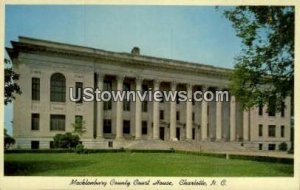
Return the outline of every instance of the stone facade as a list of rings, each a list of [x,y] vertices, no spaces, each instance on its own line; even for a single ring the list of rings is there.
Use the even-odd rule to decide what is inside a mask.
[[[20,74],[19,84],[22,90],[22,95],[18,95],[13,104],[13,134],[18,148],[49,148],[54,135],[58,133],[71,132],[76,116],[82,116],[87,130],[80,138],[87,148],[117,148],[124,147],[128,144],[141,139],[146,140],[150,143],[154,140],[172,141],[211,142],[242,142],[245,147],[266,150],[275,148],[277,151],[279,143],[286,142],[290,147],[290,98],[286,99],[284,113],[276,113],[275,117],[266,113],[267,107],[263,107],[262,114],[257,107],[249,111],[243,111],[240,104],[236,101],[234,96],[230,97],[230,102],[145,102],[130,102],[125,112],[123,108],[124,102],[112,102],[111,106],[101,102],[87,102],[77,103],[69,100],[69,87],[75,87],[76,83],[81,83],[85,87],[97,87],[101,90],[109,86],[114,90],[123,90],[125,84],[132,90],[139,90],[152,88],[154,90],[186,90],[189,96],[194,90],[207,90],[226,89],[229,83],[228,76],[232,70],[206,65],[140,55],[139,49],[135,47],[131,53],[119,53],[72,45],[24,37],[20,37],[18,42],[12,41],[12,48],[6,48],[13,62],[16,72]],[[54,73],[59,73],[65,78],[66,98],[64,102],[50,101],[50,80]],[[51,120],[53,115],[63,116],[65,130],[50,130]],[[32,99],[33,77],[39,81],[39,97],[37,101]],[[37,117],[38,129],[32,129],[33,117]]]

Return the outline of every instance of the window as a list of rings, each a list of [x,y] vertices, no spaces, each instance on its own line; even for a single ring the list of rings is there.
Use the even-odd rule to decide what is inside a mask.
[[[160,110],[160,120],[164,120],[164,111],[162,110]]]
[[[80,98],[76,103],[82,103],[83,99],[83,83],[81,82],[76,82],[75,85],[76,92],[75,93],[75,97],[76,95],[75,99]]]
[[[271,137],[275,137],[276,131],[276,126],[274,125],[269,125],[268,132],[268,136]]]
[[[283,125],[281,125],[281,137],[284,137],[285,135],[285,130],[284,132],[285,126]]]
[[[111,92],[112,90],[112,85],[110,81],[104,81],[103,91],[104,89],[104,91],[108,91]],[[112,108],[112,100],[108,100],[110,101],[104,101],[103,105],[103,109],[106,110],[111,110]]]
[[[180,112],[178,110],[176,113],[176,120],[179,121],[180,119]]]
[[[34,112],[31,116],[31,130],[39,130],[39,114],[35,113]]]
[[[143,84],[142,87],[142,95],[145,93],[147,93],[149,89],[148,90],[148,85]],[[148,95],[150,94],[145,94],[148,96],[146,96],[146,100],[149,100],[147,99],[149,96]]]
[[[56,73],[51,76],[50,93],[50,100],[53,102],[65,102],[66,90],[66,81],[65,76],[59,73]]]
[[[192,121],[195,121],[195,113],[193,111],[192,116]]]
[[[260,143],[259,146],[259,150],[262,150],[263,148],[263,144]]]
[[[50,141],[49,147],[51,148],[49,149],[54,149],[55,148],[54,143],[54,141]]]
[[[123,103],[123,110],[126,111],[130,111],[130,100],[127,99],[127,97],[125,97],[125,101]],[[128,83],[124,83],[123,86],[123,91],[127,92],[130,91],[130,84]]]
[[[259,137],[262,137],[263,135],[263,125],[261,124],[259,124]]]
[[[147,135],[147,121],[142,121],[142,135]]]
[[[281,105],[281,117],[284,117],[285,115],[285,104],[282,100]]]
[[[32,100],[40,100],[40,78],[34,78],[36,77],[32,78]]]
[[[160,91],[161,93],[160,92],[161,96],[156,96],[159,97],[160,97],[160,103],[164,103],[165,99],[164,92],[162,91]]]
[[[126,134],[130,134],[130,120],[123,120],[123,133]]]
[[[39,149],[39,141],[31,141],[31,149]]]
[[[113,148],[113,141],[108,141],[108,146],[109,148]]]
[[[269,144],[268,146],[268,150],[275,150],[276,149],[276,145],[274,144]]]
[[[50,131],[65,131],[65,115],[50,115]]]
[[[148,103],[146,99],[148,98],[146,98],[142,103],[142,112],[147,112],[148,110]],[[148,86],[146,85],[142,85],[142,96],[145,92],[146,93],[147,90],[148,92]]]
[[[262,116],[263,114],[263,105],[261,104],[259,104],[259,116]]]
[[[111,122],[111,120],[109,119],[104,119],[103,122],[103,133],[107,133],[108,134],[112,133]]]
[[[276,99],[274,96],[269,99],[268,110],[268,115],[271,116],[275,116],[276,108]]]
[[[123,110],[126,111],[130,111],[130,101],[126,100],[123,102]]]
[[[147,101],[143,101],[142,104],[142,110],[143,112],[147,112],[148,110],[148,102]]]

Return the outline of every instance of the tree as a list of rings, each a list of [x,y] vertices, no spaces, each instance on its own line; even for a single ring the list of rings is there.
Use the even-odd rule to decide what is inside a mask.
[[[268,104],[271,101],[276,100],[276,104],[275,108],[278,110],[282,108],[282,103],[287,96],[293,97],[294,75],[294,19],[295,11],[294,7],[288,6],[240,6],[224,10],[225,17],[231,21],[234,29],[236,30],[238,36],[242,41],[242,50],[239,56],[235,58],[236,63],[231,78],[231,83],[230,87],[231,91],[243,105],[247,109],[256,106]]]
[[[4,60],[5,68],[5,72],[4,91],[4,104],[6,105],[11,102],[12,102],[13,99],[15,99],[14,93],[19,94],[21,94],[22,93],[20,88],[18,84],[16,82],[19,78],[19,74],[15,73],[13,70],[12,66],[11,61],[5,58]]]
[[[11,145],[15,144],[15,139],[9,135],[8,136],[7,131],[8,130],[4,129],[4,149],[8,149]]]
[[[68,132],[64,134],[57,134],[53,137],[54,145],[55,148],[74,148],[80,143],[79,138],[79,136],[78,135],[74,135],[71,133]]]
[[[75,123],[72,123],[73,131],[73,133],[78,134],[79,136],[83,136],[81,135],[86,132],[85,123],[85,121],[81,118],[83,117],[75,117]]]

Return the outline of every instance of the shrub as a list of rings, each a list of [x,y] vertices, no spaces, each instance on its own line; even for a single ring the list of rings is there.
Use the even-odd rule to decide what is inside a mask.
[[[54,143],[54,147],[57,148],[74,148],[80,143],[79,141],[79,137],[78,135],[74,135],[68,132],[64,134],[58,134],[53,137]]]
[[[89,152],[84,148],[84,145],[80,144],[78,144],[75,148],[75,153],[80,154],[85,154]]]
[[[288,152],[288,154],[294,154],[294,148],[293,150],[292,146]]]
[[[86,132],[85,123],[84,119],[83,121],[82,118],[83,117],[76,117],[75,119],[75,123],[72,123],[73,130],[74,130],[73,132],[81,136],[83,134]]]
[[[8,130],[4,129],[4,149],[9,149],[10,146],[14,144],[15,144],[15,139],[9,135],[8,136],[7,131]]]
[[[279,150],[282,151],[287,151],[287,143],[283,142],[279,144]]]
[[[72,149],[12,149],[10,150],[5,150],[5,153],[9,154],[10,153],[71,153],[75,151]]]

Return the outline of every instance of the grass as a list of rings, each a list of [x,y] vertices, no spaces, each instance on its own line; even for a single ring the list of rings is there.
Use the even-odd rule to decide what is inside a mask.
[[[248,160],[228,159],[195,155],[184,154],[180,153],[133,153],[123,152],[121,153],[102,153],[86,154],[64,153],[15,153],[5,154],[5,175],[14,176],[208,176],[231,176],[235,177],[244,176],[293,176],[293,165],[289,164],[266,162],[260,162]]]

